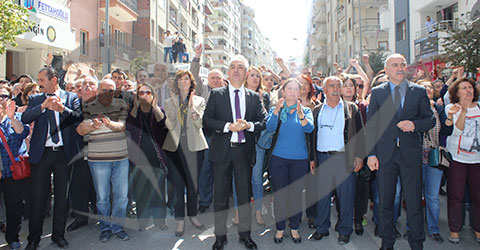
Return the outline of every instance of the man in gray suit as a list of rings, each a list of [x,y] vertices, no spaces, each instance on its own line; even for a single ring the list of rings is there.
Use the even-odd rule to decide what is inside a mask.
[[[373,88],[368,111],[366,129],[367,150],[370,150],[368,161],[369,168],[373,171],[377,170],[377,179],[379,194],[379,232],[382,239],[382,249],[393,249],[395,241],[393,208],[394,206],[395,188],[398,176],[400,176],[407,207],[407,219],[409,226],[408,239],[411,249],[423,249],[423,242],[425,238],[421,201],[422,191],[422,134],[430,129],[436,124],[425,89],[405,79],[407,63],[404,57],[399,54],[393,54],[386,59],[385,69],[390,81]]]

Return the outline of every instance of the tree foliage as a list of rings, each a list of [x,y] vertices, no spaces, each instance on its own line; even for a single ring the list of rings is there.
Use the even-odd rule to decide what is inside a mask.
[[[28,20],[28,10],[24,7],[15,3],[14,4],[14,0],[0,0],[0,54],[4,54],[6,51],[6,46],[9,45],[15,47],[19,45],[16,41],[17,36],[22,34],[28,31],[31,26],[33,26],[32,22]]]
[[[473,22],[461,21],[460,28],[456,28],[448,29],[447,32],[448,36],[439,40],[440,44],[444,47],[444,52],[439,55],[438,58],[445,62],[451,63],[455,66],[462,66],[465,68],[465,72],[476,73],[476,68],[480,66],[480,21]]]
[[[130,73],[131,71],[134,75],[138,70],[143,69],[147,69],[147,68],[149,64],[153,64],[155,62],[146,54],[142,55],[140,55],[134,58],[131,63],[130,68]]]
[[[368,54],[369,56],[369,61],[370,65],[375,73],[376,73],[384,69],[384,63],[386,59],[385,49],[379,48],[377,50],[369,52]]]

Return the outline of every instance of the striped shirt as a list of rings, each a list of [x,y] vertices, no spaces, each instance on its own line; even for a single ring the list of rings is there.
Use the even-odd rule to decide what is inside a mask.
[[[103,124],[100,128],[90,133],[88,137],[88,147],[87,155],[88,161],[103,162],[120,161],[128,158],[127,142],[125,132],[114,132]],[[105,106],[99,103],[97,99],[85,105],[83,112],[84,122],[91,122],[96,117],[101,114],[108,118],[112,121],[125,123],[128,113],[128,105],[122,99],[114,98],[112,102],[109,106]]]

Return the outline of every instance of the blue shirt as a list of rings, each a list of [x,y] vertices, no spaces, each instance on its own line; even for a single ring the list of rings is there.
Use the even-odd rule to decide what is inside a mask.
[[[399,91],[401,98],[401,107],[403,108],[406,92],[407,84],[405,80],[398,85],[400,88]],[[396,85],[389,81],[390,82],[388,82],[391,89],[392,98],[395,104],[395,88],[397,85]]]
[[[30,129],[28,125],[23,124],[24,129],[21,134],[17,134],[14,130],[13,125],[12,127],[12,122],[8,116],[4,120],[0,122],[0,127],[6,138],[13,155],[16,157],[20,155],[27,155],[27,148],[25,142],[25,138],[29,135]],[[2,140],[0,140],[0,151],[2,159],[3,168],[2,173],[2,179],[12,177],[12,172],[10,169],[12,162],[5,148]],[[15,119],[21,121],[21,113],[15,113]]]
[[[339,103],[333,108],[326,104],[326,102],[323,104],[317,118],[318,129],[317,134],[317,151],[321,152],[336,151],[341,152],[345,151],[344,134],[345,123],[344,104],[342,100],[340,99]]]
[[[303,107],[303,111],[308,122],[305,126],[302,126],[297,114],[296,109],[292,114],[288,113],[286,122],[281,122],[278,138],[272,154],[278,157],[295,160],[303,160],[308,159],[308,152],[305,133],[311,133],[314,128],[313,116],[309,107]],[[277,127],[279,116],[273,114],[274,107],[272,107],[268,116],[266,125],[266,129],[271,132],[275,131]]]

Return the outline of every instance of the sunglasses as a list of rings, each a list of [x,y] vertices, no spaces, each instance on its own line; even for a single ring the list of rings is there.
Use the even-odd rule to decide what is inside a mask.
[[[10,96],[5,94],[1,95],[0,94],[0,99],[6,99],[10,98]]]
[[[150,91],[140,91],[137,93],[141,96],[145,96],[144,95],[148,96],[152,95],[152,92]]]

